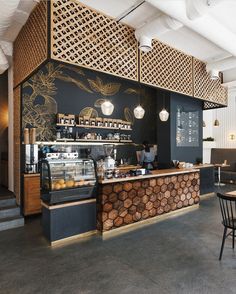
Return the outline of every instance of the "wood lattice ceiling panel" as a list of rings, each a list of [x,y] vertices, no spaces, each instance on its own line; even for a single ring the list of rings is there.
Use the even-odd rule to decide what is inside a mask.
[[[220,106],[218,105],[227,105],[227,89],[222,86],[219,79],[217,80],[211,80],[210,77],[209,73],[207,73],[206,68],[206,64],[203,62],[195,58],[193,58],[193,63],[194,85],[194,97],[205,100],[209,101],[205,103],[204,104],[204,108],[208,109],[211,108],[215,108]],[[215,107],[214,106],[215,103]]]
[[[157,40],[153,40],[152,44],[153,48],[151,52],[145,53],[141,52],[140,71],[140,81],[147,84],[159,87],[180,93],[192,96],[193,94],[192,66],[192,57],[185,54],[169,46],[162,43]]]
[[[26,78],[45,61],[48,57],[48,48],[47,41],[48,37],[47,30],[47,1],[41,1],[36,7],[33,11],[26,23],[23,27],[19,34],[14,43],[13,51],[14,73],[14,88]]]
[[[51,57],[57,60],[85,67],[134,80],[138,80],[138,49],[137,42],[134,35],[134,30],[108,17],[90,9],[75,1],[67,0],[53,0],[51,4]]]

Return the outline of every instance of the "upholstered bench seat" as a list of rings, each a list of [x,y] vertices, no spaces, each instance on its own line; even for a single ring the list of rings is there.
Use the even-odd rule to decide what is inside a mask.
[[[222,182],[231,183],[236,183],[236,148],[213,148],[211,151],[211,163],[214,164],[224,163],[225,160],[227,160],[227,164],[231,165],[229,167],[225,167],[221,169],[221,180]]]

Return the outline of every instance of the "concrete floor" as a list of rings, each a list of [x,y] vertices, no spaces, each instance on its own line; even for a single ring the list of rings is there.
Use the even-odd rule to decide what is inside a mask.
[[[212,197],[201,201],[200,208],[187,213],[111,239],[104,241],[98,236],[86,241],[77,241],[66,246],[54,248],[50,248],[42,235],[39,218],[33,218],[27,221],[25,227],[11,230],[0,233],[0,293],[8,294],[56,293],[104,293],[158,293],[162,294],[219,293],[236,293],[236,256],[231,247],[231,240],[226,241],[225,251],[221,263],[218,259],[223,229],[218,204],[216,197]],[[236,186],[230,185],[227,190],[236,190]]]

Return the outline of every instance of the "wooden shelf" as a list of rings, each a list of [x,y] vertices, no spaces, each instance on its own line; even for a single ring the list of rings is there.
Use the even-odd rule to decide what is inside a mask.
[[[74,139],[59,139],[56,141],[61,142],[74,142]]]
[[[124,128],[112,127],[98,126],[84,125],[80,125],[76,124],[76,127],[85,128],[101,129],[106,129],[115,130],[119,130],[132,131],[132,129]]]
[[[121,143],[133,143],[132,140],[120,140]]]
[[[111,143],[117,145],[127,145],[127,144],[136,146],[140,145],[132,142],[122,142],[118,140],[117,141],[105,140],[103,141],[99,140],[90,141],[86,140],[80,141],[82,140],[77,139],[77,141],[64,142],[62,141],[49,141],[39,142],[41,141],[36,142],[37,145],[41,145],[45,146],[52,145],[78,145],[76,146],[83,145],[93,145],[95,146],[104,145],[104,143]]]
[[[120,140],[104,140],[106,139],[100,140],[95,140],[81,139],[76,139],[77,142],[81,142],[79,141],[84,142],[97,142],[112,143],[120,143]]]
[[[74,124],[66,124],[56,123],[56,126],[71,127],[74,127],[76,125]]]

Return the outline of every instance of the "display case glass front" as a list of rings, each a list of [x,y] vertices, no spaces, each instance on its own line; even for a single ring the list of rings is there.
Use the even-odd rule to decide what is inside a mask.
[[[51,190],[49,191],[55,190],[68,189],[78,187],[88,186],[92,186],[95,184],[96,180],[95,170],[93,161],[90,159],[74,159],[72,160],[44,160],[42,163],[42,188],[45,190]]]
[[[46,159],[41,162],[41,181],[42,199],[55,203],[58,202],[69,200],[69,197],[74,195],[73,199],[88,198],[94,196],[93,189],[96,185],[96,176],[95,167],[94,163],[92,159]]]

